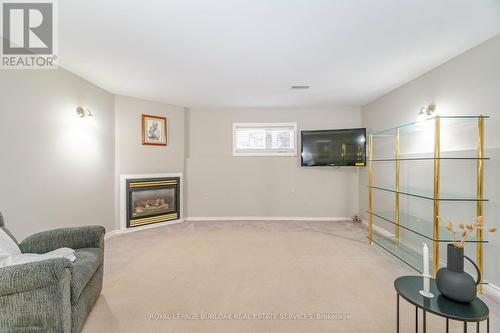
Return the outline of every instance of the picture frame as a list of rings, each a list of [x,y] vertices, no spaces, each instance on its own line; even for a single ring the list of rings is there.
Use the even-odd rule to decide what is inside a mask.
[[[142,145],[167,146],[167,137],[168,133],[167,122],[167,118],[153,115],[142,114],[141,120],[142,124]]]

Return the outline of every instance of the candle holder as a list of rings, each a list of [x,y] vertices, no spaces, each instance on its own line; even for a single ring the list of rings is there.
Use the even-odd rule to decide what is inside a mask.
[[[423,280],[423,290],[420,290],[419,293],[423,296],[427,298],[433,298],[434,296],[430,291],[430,280],[431,276],[427,274],[422,274]]]

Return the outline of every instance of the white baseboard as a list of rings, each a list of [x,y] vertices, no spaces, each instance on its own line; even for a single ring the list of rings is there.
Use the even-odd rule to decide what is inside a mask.
[[[188,217],[184,219],[187,221],[197,222],[220,221],[324,221],[328,222],[335,221],[347,221],[351,219],[350,217],[260,217],[262,216],[256,217],[250,217],[247,216],[243,217]]]
[[[496,285],[489,283],[485,285],[484,286],[484,294],[491,298],[495,299],[496,302],[500,302],[500,287],[499,287]]]
[[[181,223],[185,220],[183,219],[179,219],[175,220],[158,223],[156,223],[149,225],[141,226],[132,228],[128,228],[123,230],[113,230],[105,234],[104,240],[105,239],[106,240],[115,236],[129,233],[139,231],[148,230],[146,229],[156,228],[169,225]]]
[[[492,283],[484,284],[484,294],[488,297],[494,298],[497,302],[500,302],[500,287]],[[373,230],[387,237],[394,237],[395,235],[387,230],[373,224]],[[411,249],[416,252],[421,251],[418,247],[413,244],[408,242],[402,243],[407,247]],[[445,266],[446,264],[445,260],[441,258],[440,260],[440,266]],[[367,228],[368,222],[363,219],[362,222]]]
[[[120,230],[113,230],[111,231],[106,233],[104,237],[105,241],[106,240],[119,234],[124,233]]]

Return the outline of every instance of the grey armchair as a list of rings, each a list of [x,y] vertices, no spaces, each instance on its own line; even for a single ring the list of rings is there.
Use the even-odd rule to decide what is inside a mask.
[[[75,250],[77,259],[73,262],[64,258],[60,258],[0,268],[0,332],[80,332],[87,317],[102,289],[103,275],[104,237],[105,229],[100,226],[86,226],[73,228],[64,228],[38,233],[28,237],[18,245],[23,253],[45,253],[61,247],[68,247]],[[0,212],[0,227],[5,231],[17,242],[10,232],[5,228],[3,218]]]

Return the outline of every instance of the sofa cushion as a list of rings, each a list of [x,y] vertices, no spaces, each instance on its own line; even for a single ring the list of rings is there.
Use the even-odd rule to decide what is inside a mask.
[[[73,263],[71,283],[71,302],[73,305],[77,303],[79,297],[97,270],[102,265],[103,259],[103,251],[99,248],[84,248],[80,249],[75,249],[76,259]]]

